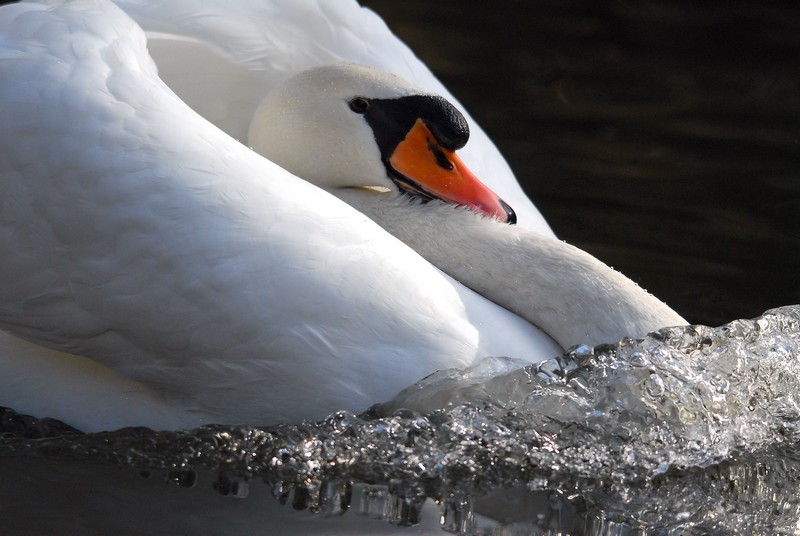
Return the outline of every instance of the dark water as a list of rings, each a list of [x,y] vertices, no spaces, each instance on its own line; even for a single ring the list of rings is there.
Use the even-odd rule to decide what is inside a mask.
[[[366,0],[451,90],[498,145],[528,193],[560,237],[596,255],[666,301],[691,322],[718,325],[736,318],[754,317],[769,308],[800,301],[800,7],[769,7],[759,2],[666,0],[592,2],[551,0],[468,3],[455,0],[416,2]]]

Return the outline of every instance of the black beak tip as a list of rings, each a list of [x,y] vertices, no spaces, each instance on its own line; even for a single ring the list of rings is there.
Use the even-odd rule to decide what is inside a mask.
[[[506,214],[506,219],[507,217],[506,223],[513,225],[517,223],[517,219],[515,211],[506,203],[502,200],[499,200],[499,202]]]

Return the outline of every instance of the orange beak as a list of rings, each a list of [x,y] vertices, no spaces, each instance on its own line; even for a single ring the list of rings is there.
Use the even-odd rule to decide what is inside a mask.
[[[417,119],[414,125],[403,140],[397,145],[389,160],[390,167],[400,176],[392,177],[401,189],[415,195],[429,199],[436,198],[449,203],[465,206],[476,212],[495,218],[503,222],[512,224],[516,222],[516,216],[513,210],[473,174],[453,151],[442,147],[421,119]]]

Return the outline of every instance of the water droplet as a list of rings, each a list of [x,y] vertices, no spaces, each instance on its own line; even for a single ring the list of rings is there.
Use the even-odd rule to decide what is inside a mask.
[[[352,496],[352,485],[350,481],[331,480],[323,484],[321,492],[320,503],[320,513],[329,516],[335,516],[342,515],[349,509]]]
[[[197,472],[190,470],[184,470],[182,471],[170,471],[166,477],[167,481],[171,482],[181,487],[189,488],[194,487],[197,481]]]
[[[386,518],[389,494],[388,485],[370,485],[362,484],[354,487],[354,492],[358,491],[360,497],[357,512],[362,515],[372,518],[382,520]]]
[[[230,496],[238,498],[246,498],[249,493],[249,485],[245,480],[222,473],[220,473],[212,487],[221,494],[226,496]]]
[[[664,382],[659,376],[655,374],[651,374],[645,382],[645,391],[650,397],[655,398],[659,398],[665,395],[666,388]]]
[[[467,534],[472,532],[474,527],[474,514],[472,498],[468,495],[463,493],[454,492],[449,494],[441,500],[441,512],[440,525],[444,530],[460,534]]]

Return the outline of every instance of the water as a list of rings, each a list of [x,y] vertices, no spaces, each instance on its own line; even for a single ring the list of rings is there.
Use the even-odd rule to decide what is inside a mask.
[[[141,497],[157,496],[165,486],[178,490],[177,500],[192,506],[203,492],[210,506],[188,508],[186,515],[173,510],[165,516],[203,516],[203,512],[227,508],[233,495],[256,510],[284,515],[286,523],[300,522],[316,512],[318,522],[341,517],[355,523],[382,520],[381,526],[439,526],[458,534],[800,534],[800,403],[800,305],[771,310],[755,320],[738,320],[716,329],[701,326],[665,329],[645,338],[592,348],[583,346],[541,364],[524,366],[510,358],[490,358],[468,369],[440,371],[360,416],[339,412],[320,422],[270,427],[211,426],[189,431],[156,432],[140,428],[86,435],[52,422],[41,422],[8,412],[3,417],[4,437],[0,443],[0,468],[23,467],[27,486],[52,488],[60,483],[51,476],[64,468],[35,470],[58,462],[72,468],[60,482],[70,490],[81,481],[95,494],[120,493],[132,478],[149,484]],[[71,504],[63,519],[45,502],[60,529],[73,527],[73,518],[93,519],[101,505],[84,513]],[[1,504],[17,504],[19,481],[0,484]],[[135,475],[115,488],[113,475],[100,478],[94,472],[109,467]],[[15,506],[17,528],[38,519],[39,511],[25,522],[23,507]],[[268,490],[248,498],[252,489]]]

